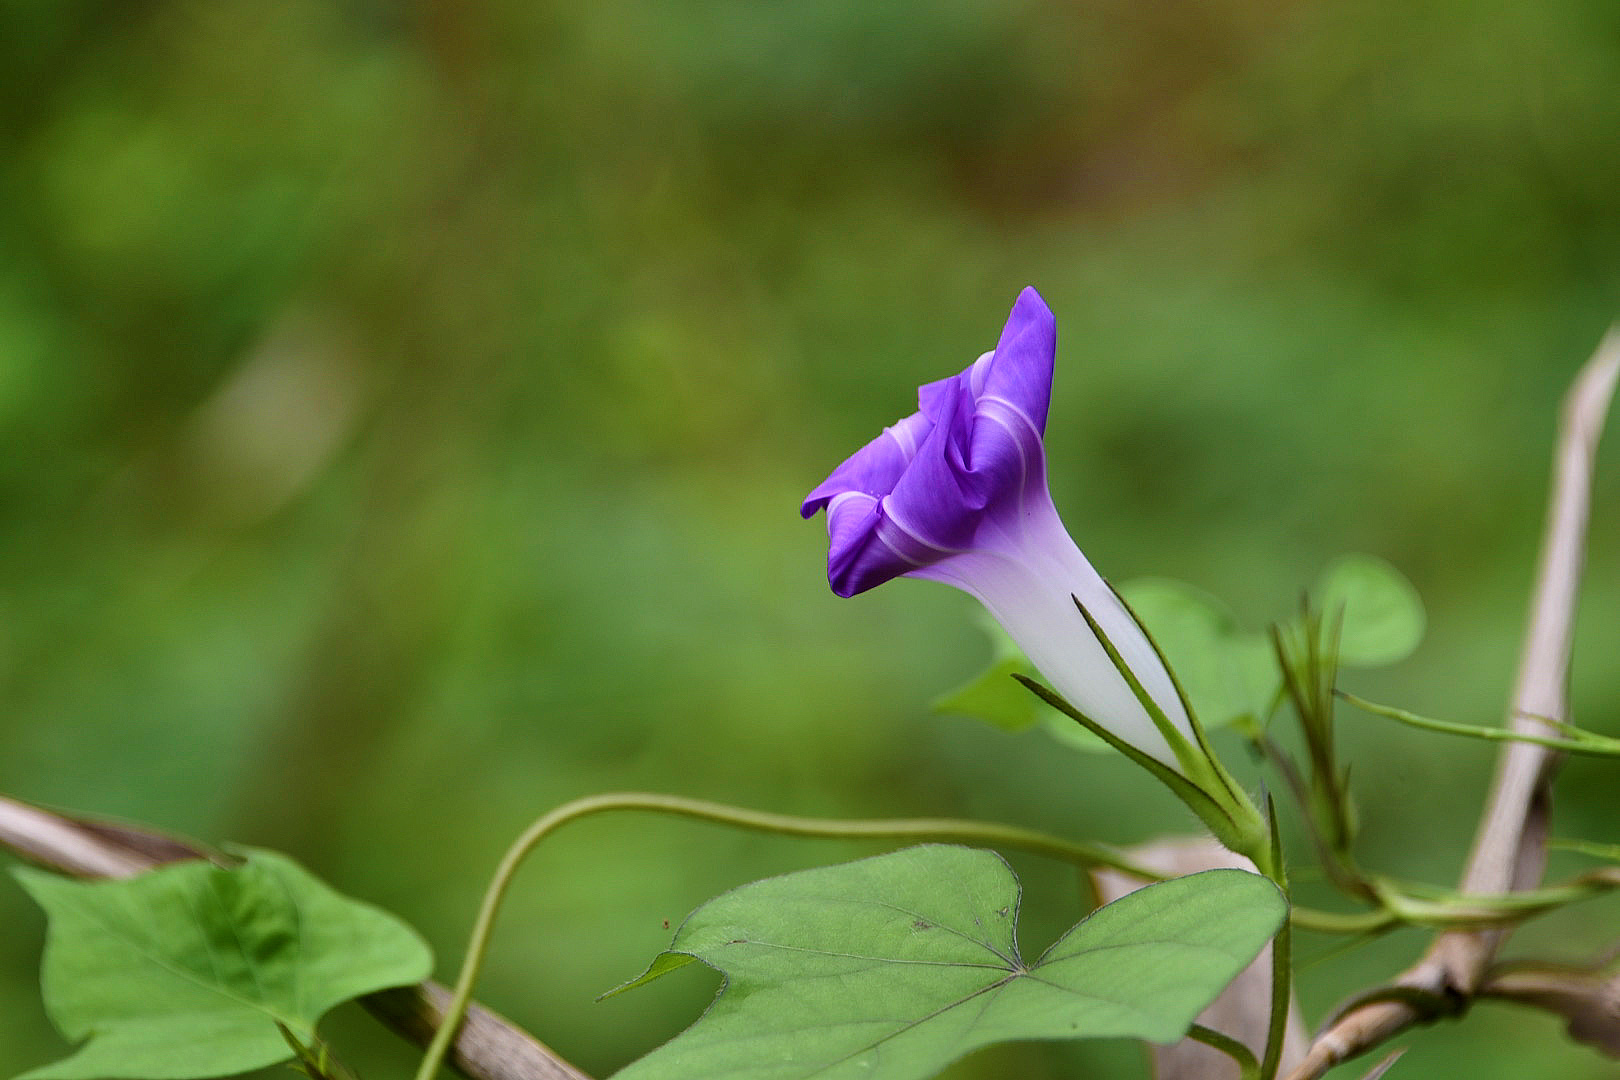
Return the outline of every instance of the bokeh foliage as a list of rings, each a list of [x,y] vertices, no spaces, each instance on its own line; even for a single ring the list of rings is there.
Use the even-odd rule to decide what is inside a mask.
[[[660,3],[13,0],[0,18],[0,371],[0,787],[22,797],[285,849],[341,889],[400,911],[452,958],[486,874],[511,833],[550,804],[603,787],[650,787],[810,813],[979,813],[1119,842],[1186,825],[1172,804],[1122,765],[927,711],[986,656],[967,599],[910,582],[839,603],[821,581],[822,530],[795,517],[798,497],[859,442],[911,407],[911,386],[953,371],[989,345],[1018,287],[1036,283],[1060,316],[1060,363],[1050,438],[1055,495],[1079,541],[1107,575],[1179,577],[1227,600],[1246,626],[1280,616],[1334,554],[1373,551],[1411,576],[1430,609],[1430,637],[1412,660],[1353,687],[1437,716],[1491,720],[1511,678],[1558,394],[1620,304],[1620,9],[1603,2],[1262,5],[1237,0]],[[692,824],[630,819],[585,823],[542,849],[506,919],[484,995],[588,1069],[603,1074],[678,1030],[713,991],[700,972],[601,1006],[590,1002],[666,941],[660,922],[745,879],[864,854],[847,845],[730,835]],[[1445,882],[1455,875],[1491,752],[1349,715],[1342,720],[1370,864]],[[1557,1045],[1553,1023],[1483,1010],[1460,1026],[1426,1034],[1401,1068],[1423,1076],[1603,1076],[1596,1057]],[[1620,703],[1611,621],[1620,603],[1620,453],[1603,452],[1574,694],[1578,719],[1611,734]],[[19,1069],[62,1053],[37,1004],[38,917],[17,890],[0,891],[0,1067]],[[1136,1051],[1033,1046],[990,1050],[952,1071],[961,1078],[1128,1069]],[[1612,841],[1616,785],[1605,765],[1567,769],[1557,831]],[[1418,942],[1405,935],[1305,970],[1308,1010],[1392,969]],[[1614,904],[1530,932],[1526,944],[1581,956],[1613,921]],[[360,1067],[383,1075],[404,1057],[355,1018]],[[1019,863],[1033,896],[1063,896],[1065,872]],[[1074,921],[1057,904],[1026,913],[1033,941]]]

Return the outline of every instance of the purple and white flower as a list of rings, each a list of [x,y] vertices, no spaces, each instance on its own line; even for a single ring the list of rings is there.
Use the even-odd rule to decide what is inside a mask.
[[[1138,624],[1066,532],[1048,491],[1043,438],[1051,393],[1056,344],[1055,317],[1035,289],[1027,287],[1018,297],[995,348],[958,374],[919,388],[918,411],[898,421],[834,470],[802,503],[803,517],[826,509],[830,542],[827,577],[835,593],[846,598],[903,575],[951,584],[977,598],[1004,627],[1055,689],[1093,721],[1168,767],[1179,770],[1178,756],[1074,605],[1078,598],[1183,741],[1183,751],[1199,743],[1169,673]]]

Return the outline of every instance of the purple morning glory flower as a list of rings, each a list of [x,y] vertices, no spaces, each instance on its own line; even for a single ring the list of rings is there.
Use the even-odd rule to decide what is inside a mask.
[[[1076,608],[1075,599],[1085,606],[1141,685],[1190,745],[1198,745],[1191,723],[1162,661],[1129,612],[1067,534],[1048,492],[1044,440],[1056,346],[1055,317],[1035,289],[1027,287],[1017,299],[995,348],[958,374],[918,389],[919,411],[898,421],[832,472],[802,503],[803,517],[826,509],[830,542],[827,577],[836,594],[848,597],[903,575],[951,584],[977,598],[1005,628],[1054,688],[1094,721],[1167,766],[1180,769],[1176,754]]]

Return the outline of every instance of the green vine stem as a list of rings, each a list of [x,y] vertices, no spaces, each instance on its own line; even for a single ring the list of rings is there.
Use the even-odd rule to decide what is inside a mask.
[[[1577,755],[1612,757],[1620,756],[1620,739],[1601,735],[1547,717],[1526,715],[1561,733],[1563,737],[1544,736],[1508,728],[1490,727],[1425,717],[1408,711],[1371,702],[1342,690],[1336,692],[1337,696],[1359,709],[1420,729],[1490,741],[1527,743]]]
[[[1565,883],[1503,894],[1470,894],[1381,878],[1369,879],[1381,905],[1396,921],[1417,925],[1428,925],[1449,928],[1491,927],[1514,923],[1578,902],[1606,894],[1620,887],[1620,868],[1604,867],[1583,874]]]
[[[1292,999],[1292,926],[1285,918],[1271,944],[1271,998],[1266,1042],[1259,1070],[1259,1080],[1275,1080],[1280,1067],[1286,1034],[1287,1021]],[[1266,871],[1291,907],[1292,901],[1274,801],[1267,796],[1265,804],[1269,834],[1268,857]]]
[[[1187,1033],[1187,1037],[1217,1050],[1231,1058],[1238,1066],[1240,1073],[1240,1080],[1258,1080],[1260,1073],[1260,1065],[1249,1048],[1237,1039],[1199,1024],[1195,1023]]]
[[[1108,867],[1147,881],[1164,880],[1167,875],[1140,865],[1108,847],[1080,843],[1015,825],[946,818],[841,820],[806,817],[750,810],[710,801],[663,794],[630,792],[593,795],[558,806],[531,824],[506,851],[483,897],[449,1005],[417,1072],[415,1080],[433,1080],[462,1021],[487,952],[493,924],[517,868],[539,842],[562,825],[601,812],[631,810],[658,812],[784,835],[848,839],[907,840],[974,844],[1035,854],[1087,868]],[[1387,927],[1393,921],[1388,912],[1342,913],[1318,912],[1295,908],[1290,918],[1299,926],[1330,933],[1368,933]]]

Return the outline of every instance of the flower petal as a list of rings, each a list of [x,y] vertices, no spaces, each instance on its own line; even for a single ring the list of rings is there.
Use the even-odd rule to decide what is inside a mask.
[[[883,514],[916,542],[934,550],[935,558],[969,547],[983,511],[994,491],[972,472],[970,457],[974,405],[965,375],[946,380],[954,385],[939,392],[935,403],[938,420],[890,494],[883,499]]]
[[[974,370],[974,364],[961,373],[920,386],[917,392],[919,412],[931,424],[938,424],[955,409],[956,398],[960,391],[962,378]],[[981,363],[994,354],[986,353],[975,363]]]
[[[889,493],[917,452],[931,425],[921,414],[914,413],[898,421],[841,464],[805,498],[801,506],[801,515],[808,519],[837,496],[846,492],[859,492],[879,498]]]
[[[828,580],[834,592],[841,597],[849,597],[906,572],[911,566],[882,543],[878,536],[878,526],[881,516],[878,500],[859,492],[846,492],[832,500],[827,509],[829,543]]]
[[[978,403],[973,421],[970,448],[971,482],[981,495],[986,514],[1018,514],[1023,503],[1040,486],[1044,486],[1046,476],[1044,443],[1041,436],[1022,411],[1011,408],[997,399],[986,398]]]
[[[1026,288],[1012,308],[997,346],[956,375],[925,385],[918,390],[919,411],[902,419],[837,467],[800,505],[806,519],[824,508],[828,514],[829,546],[828,575],[835,592],[848,596],[972,547],[981,529],[1004,535],[1017,529],[1024,500],[1038,489],[1044,491],[1045,465],[1042,438],[1048,410],[1055,349],[1055,319],[1037,292]]]
[[[1027,286],[1017,299],[1006,322],[992,359],[983,369],[982,377],[975,364],[975,397],[1000,399],[1026,415],[1038,434],[1044,434],[1049,407],[1054,369],[1056,342],[1055,317],[1038,292]]]

